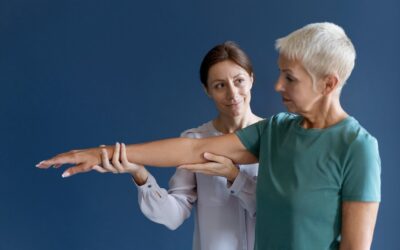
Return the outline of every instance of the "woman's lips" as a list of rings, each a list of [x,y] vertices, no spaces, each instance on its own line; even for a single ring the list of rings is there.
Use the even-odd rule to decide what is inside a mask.
[[[237,102],[236,102],[228,104],[228,106],[237,106],[243,102],[239,101]]]
[[[238,108],[238,107],[244,102],[240,101],[238,102],[227,104],[228,107],[234,109]]]

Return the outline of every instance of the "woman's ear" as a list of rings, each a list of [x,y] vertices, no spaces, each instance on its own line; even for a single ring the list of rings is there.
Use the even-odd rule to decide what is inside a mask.
[[[254,82],[254,75],[255,74],[251,73],[250,78],[251,84],[250,89],[252,89]]]
[[[208,90],[208,86],[207,86],[203,84],[202,85],[203,89],[206,94],[210,99],[211,97]]]
[[[323,94],[326,95],[327,95],[337,90],[339,86],[339,78],[337,74],[329,74],[331,75],[327,75],[324,79],[324,85]]]

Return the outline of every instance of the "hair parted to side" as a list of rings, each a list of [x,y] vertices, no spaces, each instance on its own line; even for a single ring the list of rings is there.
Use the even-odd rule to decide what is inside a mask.
[[[276,40],[275,46],[278,52],[286,57],[290,60],[299,60],[312,77],[315,83],[315,80],[330,74],[338,74],[340,87],[344,85],[349,77],[354,67],[356,55],[355,49],[351,41],[347,36],[341,27],[332,23],[324,22],[322,23],[315,23],[309,24],[291,33],[285,37]]]
[[[250,59],[247,55],[239,46],[239,45],[232,41],[225,41],[224,43],[217,45],[210,50],[205,56],[202,61],[200,68],[200,79],[203,85],[207,88],[207,82],[209,69],[214,65],[220,62],[224,61],[229,60],[235,63],[244,69],[249,75],[253,75],[253,68]]]

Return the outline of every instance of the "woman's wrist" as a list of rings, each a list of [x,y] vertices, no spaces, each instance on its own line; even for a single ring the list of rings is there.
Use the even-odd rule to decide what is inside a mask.
[[[96,148],[92,148],[99,154],[100,158],[101,161],[101,157],[102,153],[101,150],[104,149],[106,150],[107,154],[109,160],[111,160],[114,152],[114,146],[112,145],[100,145],[100,146]]]
[[[149,172],[143,167],[138,170],[139,171],[130,172],[130,173],[132,177],[136,183],[136,184],[140,186],[146,183],[148,178]]]
[[[239,169],[235,167],[236,168],[233,168],[229,175],[226,177],[229,182],[233,183],[238,175],[240,171]]]

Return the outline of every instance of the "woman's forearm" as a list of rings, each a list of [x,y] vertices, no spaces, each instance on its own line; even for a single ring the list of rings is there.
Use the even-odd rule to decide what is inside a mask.
[[[206,151],[215,154],[222,155],[229,158],[236,164],[246,164],[258,162],[256,158],[244,148],[237,136],[233,134],[220,136],[199,139],[183,138],[174,138],[139,144],[136,144],[127,146],[127,152],[128,160],[138,164],[162,167],[173,166],[177,166],[186,164],[203,163],[207,161],[203,156]]]
[[[127,148],[127,152],[128,160],[138,164],[162,167],[176,166],[188,163],[198,163],[205,162],[205,160],[202,156],[202,153],[199,147],[201,145],[200,141],[196,139],[184,138],[171,138],[173,139],[168,139],[145,143],[128,145]]]

